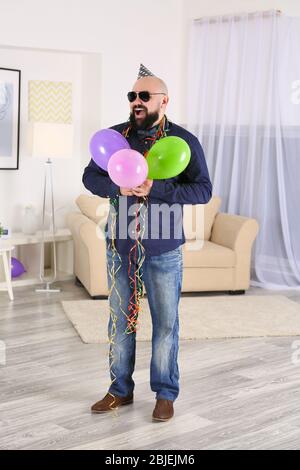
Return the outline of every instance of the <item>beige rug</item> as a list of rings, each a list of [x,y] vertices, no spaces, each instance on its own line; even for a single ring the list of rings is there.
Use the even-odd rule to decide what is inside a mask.
[[[271,296],[263,295],[259,296],[245,295],[236,297],[230,296],[182,297],[179,305],[180,327],[180,339],[230,338],[241,337],[280,336],[295,336],[300,335],[300,305],[284,296]],[[107,327],[109,315],[108,300],[81,300],[79,301],[62,301],[63,309],[84,343],[107,343]],[[150,341],[152,330],[151,319],[147,300],[145,297],[142,301],[142,311],[140,315],[140,326],[136,336],[138,341]]]

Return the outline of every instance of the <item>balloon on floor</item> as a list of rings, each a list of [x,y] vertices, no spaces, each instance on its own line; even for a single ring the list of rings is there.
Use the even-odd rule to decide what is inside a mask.
[[[11,276],[12,278],[17,277],[26,272],[26,270],[23,265],[17,258],[13,257],[11,257]]]

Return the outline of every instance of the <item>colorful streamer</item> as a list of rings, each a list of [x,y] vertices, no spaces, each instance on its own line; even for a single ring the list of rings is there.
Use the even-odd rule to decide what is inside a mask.
[[[118,198],[111,199],[111,204],[115,207],[111,219],[111,236],[112,266],[109,274],[111,282],[108,297],[110,299],[114,290],[119,300],[119,310],[126,316],[127,322],[126,334],[136,333],[139,324],[138,319],[141,310],[140,301],[144,294],[144,284],[142,278],[142,268],[145,258],[145,250],[142,243],[145,230],[145,218],[147,214],[148,206],[148,196],[138,197],[136,203],[139,204],[135,214],[135,240],[128,256],[128,273],[130,288],[132,291],[128,306],[128,313],[122,307],[122,300],[119,292],[116,286],[116,276],[121,266],[122,260],[115,246],[116,232],[116,220],[117,214]],[[109,302],[110,307],[111,329],[109,338],[110,350],[109,356],[110,372],[112,377],[111,385],[116,381],[116,377],[112,370],[114,361],[113,346],[115,345],[116,325],[118,316]],[[151,146],[159,139],[166,136],[165,123],[165,116],[161,121],[159,127],[155,136],[145,138]],[[131,129],[131,124],[122,133],[125,138],[127,138]],[[115,402],[115,396],[110,393],[114,400],[110,406],[112,409]],[[116,269],[115,262],[117,258],[120,265]],[[147,158],[148,151],[144,151],[144,157]],[[134,271],[132,275],[132,268]]]

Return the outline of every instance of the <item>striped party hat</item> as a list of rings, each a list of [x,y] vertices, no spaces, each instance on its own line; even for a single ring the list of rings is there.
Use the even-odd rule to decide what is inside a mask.
[[[137,79],[138,79],[149,76],[156,76],[142,64],[140,64],[140,67]]]

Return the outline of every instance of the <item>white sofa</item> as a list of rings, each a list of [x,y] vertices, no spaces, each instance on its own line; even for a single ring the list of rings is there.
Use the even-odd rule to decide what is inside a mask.
[[[258,232],[258,224],[255,219],[218,212],[222,201],[219,197],[214,196],[209,202],[201,207],[204,212],[204,233],[198,234],[198,228],[185,230],[187,242],[184,246],[183,253],[183,292],[216,291],[228,291],[232,294],[243,293],[249,288],[251,252],[252,245]],[[74,267],[77,283],[83,285],[93,298],[101,298],[108,295],[105,240],[98,238],[96,228],[101,218],[103,227],[103,212],[109,213],[109,200],[93,195],[82,194],[75,200],[80,211],[67,214],[66,223],[72,233],[74,244]],[[188,206],[184,211],[184,224],[186,227],[191,220],[195,221],[195,212],[198,206]],[[194,245],[196,237],[200,239],[201,249],[191,249]],[[96,214],[99,213],[99,205],[101,205],[100,216]]]

